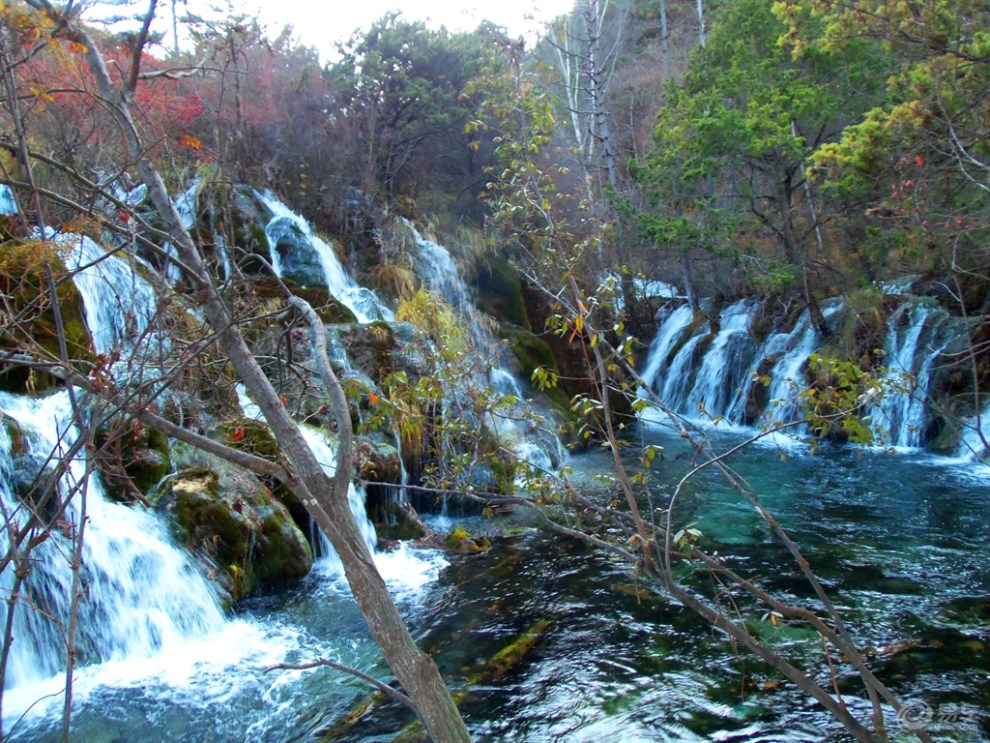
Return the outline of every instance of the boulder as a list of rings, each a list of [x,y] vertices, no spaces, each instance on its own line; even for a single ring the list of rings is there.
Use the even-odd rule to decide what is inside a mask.
[[[312,566],[312,553],[308,543],[287,509],[254,474],[211,455],[183,446],[177,446],[173,456],[181,468],[162,482],[152,495],[155,508],[168,517],[177,541],[205,561],[208,566],[207,575],[216,582],[232,603],[256,591],[279,586],[306,576]]]

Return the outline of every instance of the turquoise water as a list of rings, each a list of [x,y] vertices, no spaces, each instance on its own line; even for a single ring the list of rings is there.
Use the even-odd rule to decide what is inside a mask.
[[[475,556],[432,556],[436,577],[401,595],[400,604],[417,640],[434,653],[452,688],[465,693],[460,703],[475,739],[489,741],[812,741],[845,739],[831,717],[688,611],[651,590],[622,563],[579,542],[528,529],[494,538],[491,551]],[[877,673],[903,698],[932,708],[931,732],[948,740],[987,740],[990,725],[990,471],[975,465],[949,465],[926,456],[826,447],[813,456],[791,446],[756,445],[731,460],[799,544],[828,589]],[[411,715],[395,705],[375,702],[354,726],[341,725],[342,718],[371,700],[365,686],[335,671],[263,671],[274,662],[325,655],[389,678],[353,604],[333,573],[321,570],[289,591],[245,604],[237,618],[258,633],[259,653],[174,685],[156,678],[98,686],[83,696],[77,718],[78,739],[89,741],[230,741],[391,740],[411,722]],[[799,602],[811,595],[790,558],[755,513],[712,472],[702,473],[688,486],[677,512],[678,524],[698,527],[702,545],[723,555],[774,592]],[[760,608],[740,603],[740,615],[824,683],[831,681],[817,638],[806,629],[762,622]],[[646,437],[665,446],[667,457],[651,474],[654,505],[661,503],[691,461],[681,441],[650,428]],[[840,662],[837,679],[851,708],[865,709],[858,686]],[[583,473],[609,471],[606,456],[596,453],[574,457],[572,465]],[[491,659],[529,632],[533,640],[502,664]],[[473,532],[514,526],[475,517],[460,520]],[[54,728],[36,723],[20,739],[54,740]],[[696,587],[712,582],[704,573],[686,574]],[[903,740],[906,732],[891,715],[891,732]],[[739,436],[726,433],[717,445],[730,446]]]

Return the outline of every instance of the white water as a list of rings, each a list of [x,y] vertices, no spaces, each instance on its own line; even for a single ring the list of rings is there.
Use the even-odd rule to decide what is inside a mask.
[[[423,237],[408,220],[404,220],[420,251],[413,259],[418,274],[425,280],[431,291],[443,298],[464,322],[469,331],[476,353],[476,361],[482,367],[477,383],[491,388],[501,395],[510,397],[513,401],[505,410],[491,416],[489,420],[503,447],[512,451],[517,458],[538,470],[553,471],[564,459],[564,449],[555,433],[544,430],[528,417],[532,410],[532,401],[526,401],[520,380],[510,367],[514,360],[495,337],[489,327],[486,316],[475,305],[472,295],[448,249],[442,245]]]
[[[410,550],[402,548],[388,552],[380,552],[377,547],[378,539],[374,526],[367,513],[365,489],[352,483],[349,488],[348,499],[351,512],[374,559],[376,565],[391,590],[404,595],[425,585],[428,575],[435,579],[440,569],[447,564],[441,553],[431,550]],[[325,431],[312,426],[300,425],[300,429],[314,455],[326,474],[331,477],[335,474],[337,457],[335,443]],[[324,556],[317,567],[321,573],[330,577],[339,583],[341,590],[346,590],[346,584],[343,579],[343,567],[338,556],[326,536],[318,530],[314,536],[318,543],[317,553]],[[250,399],[243,390],[239,388],[239,399],[245,416],[262,420],[260,409]]]
[[[707,324],[684,341],[692,317],[684,305],[668,315],[659,328],[645,364],[643,378],[669,408],[684,415],[709,421],[723,418],[730,424],[786,425],[802,420],[802,413],[794,398],[807,385],[804,375],[808,359],[824,341],[805,310],[793,327],[773,330],[757,348],[750,335],[751,324],[760,307],[752,301],[740,301],[721,312],[719,331],[713,339]],[[947,314],[941,309],[916,301],[905,302],[888,320],[885,353],[884,393],[864,412],[872,421],[878,439],[896,448],[916,448],[922,446],[930,415],[929,394],[933,373],[940,355],[953,338]],[[755,405],[750,395],[751,387],[760,375],[769,376],[768,403],[763,410],[746,409]],[[983,447],[972,423],[964,435],[961,456],[969,452],[982,453]],[[827,321],[843,308],[836,302],[822,307]],[[657,417],[651,412],[643,420],[654,421]],[[705,342],[709,344],[703,355],[699,352]]]
[[[722,311],[720,318],[720,329],[708,350],[696,375],[693,386],[685,401],[677,407],[687,415],[703,414],[707,418],[714,418],[726,414],[737,391],[749,383],[744,374],[751,364],[755,350],[755,343],[750,335],[749,330],[760,303],[750,300],[741,300]]]
[[[757,355],[757,360],[749,375],[752,380],[757,376],[760,364],[766,359],[778,358],[769,373],[771,381],[768,389],[769,405],[763,413],[762,425],[769,427],[791,423],[802,419],[803,415],[795,397],[808,385],[804,377],[809,357],[820,348],[823,341],[822,336],[812,323],[810,311],[804,310],[790,331],[770,333]],[[736,401],[730,418],[739,421],[744,420],[744,410],[747,400],[747,390]],[[841,305],[836,303],[822,308],[823,317],[828,320],[841,310]]]
[[[963,429],[958,449],[956,453],[957,458],[966,461],[973,461],[982,459],[988,454],[988,447],[986,442],[990,442],[990,404],[985,404],[979,416],[974,416],[963,421]]]
[[[724,309],[719,317],[719,331],[712,339],[709,322],[700,327],[685,342],[685,335],[694,319],[693,312],[683,304],[665,318],[652,344],[644,368],[643,379],[669,408],[687,417],[706,422],[721,421],[733,426],[755,421],[763,415],[763,425],[786,424],[800,418],[800,412],[793,400],[795,393],[804,386],[803,373],[808,358],[821,343],[821,336],[811,325],[808,312],[803,313],[793,328],[770,333],[762,343],[757,344],[750,329],[761,306],[753,300],[741,300]],[[772,404],[764,411],[748,410],[751,389],[762,369],[770,378],[768,394]],[[830,307],[824,311],[829,318],[838,308]],[[652,413],[645,420],[656,420]],[[708,342],[703,355],[700,349]]]
[[[644,367],[644,376],[666,406],[685,417],[709,421],[727,415],[738,393],[747,383],[744,377],[753,360],[756,345],[748,332],[759,304],[751,300],[741,300],[720,312],[718,333],[710,339],[710,323],[706,323],[670,357],[677,343],[681,342],[693,318],[691,310],[684,305],[674,311],[660,327]],[[710,341],[703,355],[699,358],[701,346]]]
[[[269,243],[272,265],[278,275],[282,277],[282,263],[277,247],[280,241],[287,237],[291,238],[291,242],[308,245],[316,254],[323,270],[326,286],[330,293],[352,311],[358,322],[365,323],[377,320],[391,321],[395,316],[371,290],[360,286],[347,274],[331,246],[314,233],[308,221],[291,210],[269,192],[256,192],[257,197],[273,215],[265,229]]]
[[[933,365],[951,338],[943,331],[947,315],[943,310],[915,302],[910,302],[901,306],[888,320],[884,364],[887,372],[881,380],[886,389],[879,401],[871,405],[868,413],[873,422],[877,439],[897,448],[916,448],[922,446],[925,429],[929,415],[929,401],[928,396]]]
[[[646,389],[653,388],[654,384],[668,362],[668,357],[674,345],[680,341],[694,319],[694,312],[688,304],[682,304],[666,317],[651,345],[647,355],[647,362],[641,375],[641,381]],[[641,397],[646,397],[645,388],[639,392]]]
[[[17,605],[7,689],[28,686],[46,680],[65,666],[65,642],[53,618],[64,627],[68,618],[72,578],[69,560],[74,543],[61,532],[72,532],[82,519],[84,494],[86,519],[83,560],[86,589],[81,605],[78,644],[87,663],[147,658],[161,652],[177,652],[187,640],[199,638],[222,627],[223,615],[214,593],[183,552],[175,548],[162,524],[148,512],[106,500],[99,478],[86,476],[85,448],[70,462],[59,484],[59,498],[69,500],[62,529],[57,529],[32,554],[35,564],[28,582],[30,600]],[[7,427],[0,425],[0,496],[13,523],[26,524],[31,515],[13,491],[13,482],[29,483],[48,462],[62,461],[77,433],[71,421],[69,394],[62,392],[39,399],[0,393],[0,409],[19,424],[28,453],[15,452]],[[9,568],[1,575],[5,594],[11,590],[13,571]],[[6,529],[0,536],[4,552],[10,546]],[[7,614],[5,601],[0,613]]]
[[[0,184],[0,214],[5,215],[13,215],[18,213],[17,203],[13,192],[11,188],[5,184]]]
[[[132,265],[117,254],[108,255],[106,250],[87,236],[68,233],[55,235],[54,240],[65,248],[63,259],[68,269],[74,271],[73,281],[83,298],[86,322],[97,354],[108,354],[116,348],[126,349],[134,347],[148,330],[156,312],[157,303],[154,291],[150,284],[136,273]]]
[[[98,476],[86,477],[86,459],[81,455],[69,463],[58,489],[66,500],[75,486],[85,482],[86,524],[83,558],[84,595],[80,603],[79,660],[73,684],[74,697],[80,705],[91,695],[107,695],[109,689],[137,689],[136,693],[196,707],[242,693],[263,695],[270,684],[276,688],[291,672],[265,676],[262,668],[286,660],[288,654],[313,653],[340,657],[342,649],[311,638],[283,624],[261,626],[248,621],[225,618],[211,586],[186,553],[173,544],[166,526],[152,513],[106,500]],[[32,555],[39,560],[27,583],[27,600],[16,607],[6,688],[3,692],[5,733],[11,733],[13,725],[50,727],[61,706],[66,650],[62,632],[70,607],[72,531],[82,518],[83,498],[77,492],[67,507],[65,520]],[[83,299],[85,318],[98,353],[135,349],[141,336],[154,335],[155,294],[127,261],[110,255],[88,238],[72,234],[53,237],[66,247],[66,262]],[[0,411],[17,423],[30,450],[14,452],[15,442],[6,425],[0,425],[0,497],[13,524],[29,517],[18,496],[48,459],[61,460],[77,434],[70,424],[69,395],[62,391],[41,400],[0,393]],[[441,553],[400,550],[375,558],[394,595],[414,601],[446,563]],[[337,565],[325,559],[314,573],[343,598],[350,595]],[[351,502],[370,545],[375,543],[374,531],[364,512],[364,495],[354,489]],[[10,593],[13,571],[9,566],[0,577],[2,591]],[[332,470],[333,451],[325,441],[321,456]],[[6,549],[7,531],[0,534],[0,549]],[[0,624],[8,604],[0,601]],[[376,651],[362,663],[377,663]]]

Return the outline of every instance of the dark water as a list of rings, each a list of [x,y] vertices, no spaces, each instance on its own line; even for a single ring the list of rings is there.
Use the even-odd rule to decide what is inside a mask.
[[[476,556],[451,556],[436,581],[399,599],[417,640],[434,654],[451,686],[463,695],[461,705],[474,737],[487,741],[796,741],[845,740],[830,716],[686,610],[653,592],[622,563],[578,542],[527,528],[494,539],[491,551]],[[950,465],[922,456],[827,448],[814,455],[759,444],[731,460],[798,543],[825,584],[878,674],[900,696],[932,711],[931,732],[947,740],[988,740],[990,721],[990,470],[972,465]],[[341,720],[371,699],[362,685],[334,671],[263,673],[251,658],[180,685],[146,680],[142,684],[95,690],[84,698],[78,719],[80,741],[392,740],[412,719],[397,705],[376,703],[352,726]],[[244,619],[288,660],[326,655],[387,677],[352,602],[342,592],[338,579],[318,573],[290,591],[246,605]],[[775,593],[799,602],[811,595],[792,561],[755,512],[710,471],[690,483],[676,514],[679,525],[695,524],[704,546],[715,549]],[[760,608],[742,603],[739,614],[826,685],[831,679],[816,636],[806,629],[764,622]],[[666,446],[667,458],[650,477],[657,506],[690,464],[684,445],[653,430],[648,435]],[[865,709],[860,690],[836,658],[845,701],[856,710]],[[574,458],[575,469],[607,472],[607,458],[594,454]],[[470,531],[513,526],[477,518],[463,520]],[[705,587],[708,576],[684,572],[693,585]],[[905,740],[901,723],[890,714],[891,733]],[[42,724],[23,739],[51,738]]]

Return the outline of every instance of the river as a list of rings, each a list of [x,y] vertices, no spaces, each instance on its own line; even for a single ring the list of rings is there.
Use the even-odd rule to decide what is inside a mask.
[[[423,552],[378,556],[417,639],[434,653],[450,686],[468,692],[460,704],[475,738],[490,741],[784,741],[842,740],[831,717],[686,610],[651,590],[623,564],[581,543],[514,523],[470,517],[456,521],[475,531],[502,531],[488,553],[468,556]],[[754,444],[731,460],[803,549],[882,679],[920,711],[932,710],[931,730],[953,741],[987,740],[990,729],[990,573],[987,468],[918,454],[892,454],[834,445],[810,454],[798,445],[777,442]],[[354,726],[340,726],[341,719],[371,699],[366,687],[334,670],[264,670],[280,662],[299,662],[323,655],[388,677],[334,565],[324,561],[307,579],[280,594],[246,601],[218,634],[191,643],[180,656],[117,667],[112,663],[81,671],[74,728],[78,741],[390,740],[413,718],[396,705],[376,703]],[[680,524],[694,523],[704,545],[727,556],[778,594],[800,601],[810,595],[791,559],[754,512],[711,472],[696,477],[679,506]],[[744,605],[742,615],[828,684],[831,680],[816,637],[805,628],[772,623]],[[653,472],[651,490],[659,502],[688,464],[683,442],[650,425],[643,436],[666,447],[666,458]],[[39,711],[15,739],[53,740],[57,722]],[[609,468],[603,453],[573,456],[571,464],[585,476]],[[835,658],[846,703],[861,709],[861,694]],[[740,433],[717,434],[715,444],[723,449],[739,441]],[[891,714],[891,732],[905,733]]]

